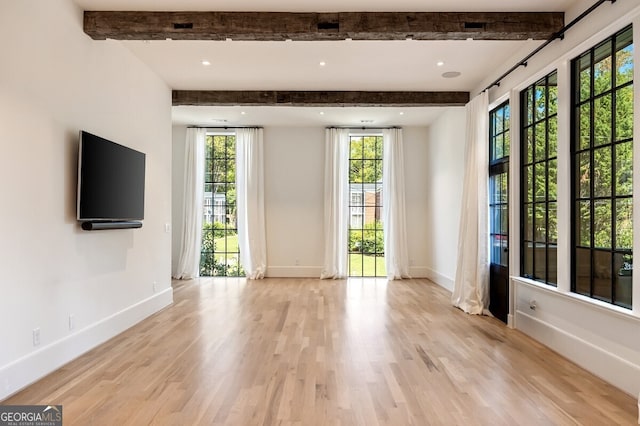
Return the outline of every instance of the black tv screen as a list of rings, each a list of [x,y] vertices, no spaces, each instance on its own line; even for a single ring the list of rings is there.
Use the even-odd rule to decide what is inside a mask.
[[[77,219],[83,221],[109,221],[140,220],[144,219],[145,163],[145,154],[81,130],[80,137],[78,171]]]

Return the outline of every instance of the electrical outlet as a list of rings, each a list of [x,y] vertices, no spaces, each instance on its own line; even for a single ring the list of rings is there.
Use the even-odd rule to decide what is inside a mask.
[[[153,281],[152,288],[153,286],[153,292],[156,293],[158,288],[158,286],[157,281]]]
[[[40,344],[40,328],[37,328],[33,329],[33,346],[39,346]]]
[[[165,223],[165,233],[170,233],[171,229],[171,224],[169,223]]]
[[[300,263],[299,259],[295,259],[295,266],[299,266],[300,264]]]
[[[74,330],[75,326],[75,318],[74,314],[71,314],[70,313],[68,321],[69,320],[68,324],[69,330],[70,331]]]

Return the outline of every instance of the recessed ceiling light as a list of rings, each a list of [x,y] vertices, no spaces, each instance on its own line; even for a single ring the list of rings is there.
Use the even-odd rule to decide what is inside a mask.
[[[321,61],[320,63],[319,61],[319,65],[322,67],[326,66],[326,62],[325,61]]]
[[[461,72],[454,71],[450,71],[442,74],[442,77],[445,78],[455,78],[460,76],[461,74]]]
[[[440,67],[444,66],[444,62],[442,61],[438,61],[436,65],[439,67]]]
[[[202,60],[201,63],[203,66],[210,66],[211,64],[211,62],[207,60]]]
[[[325,113],[322,111],[319,112],[320,115],[324,115]]]
[[[405,113],[404,112],[400,112],[399,115],[404,115]]]
[[[241,115],[246,115],[246,112],[245,111],[241,111]]]

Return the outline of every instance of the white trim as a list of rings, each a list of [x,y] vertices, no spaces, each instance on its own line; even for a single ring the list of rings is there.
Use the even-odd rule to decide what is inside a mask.
[[[575,335],[569,333],[547,322],[534,317],[522,311],[516,312],[518,329],[589,371],[593,374],[610,383],[632,396],[637,395],[640,390],[640,366],[618,356]]]
[[[514,329],[516,328],[515,324],[515,320],[516,316],[510,313],[509,313],[507,317],[507,326],[512,329]]]
[[[518,284],[522,284],[557,295],[571,299],[580,303],[609,314],[613,314],[621,317],[622,318],[638,321],[638,326],[640,326],[640,315],[637,315],[634,311],[615,305],[569,291],[562,291],[562,289],[533,280],[517,276],[511,276],[512,280]]]
[[[410,266],[409,269],[409,275],[413,278],[419,279],[421,278],[425,278],[429,279],[429,274],[431,270],[431,269],[425,266]]]
[[[322,270],[322,266],[268,266],[265,276],[272,278],[276,277],[281,278],[319,278],[321,274]]]
[[[426,273],[426,277],[435,283],[449,291],[453,293],[454,285],[454,279],[438,272],[430,268],[426,267],[424,269]]]
[[[563,262],[562,259],[571,259],[573,249],[571,243],[571,231],[573,224],[571,220],[571,209],[572,205],[571,188],[572,183],[571,166],[573,160],[571,156],[571,110],[572,106],[571,77],[571,66],[569,62],[564,62],[557,68],[558,96],[557,114],[558,119],[557,162],[557,225],[558,229],[557,252],[557,274],[558,288],[562,291],[569,291],[571,286],[571,262]]]
[[[495,109],[503,103],[509,101],[509,105],[511,109],[510,96],[510,92],[507,92],[499,97],[495,100],[494,101],[489,103],[488,106],[487,114],[488,114],[494,109]],[[511,133],[511,126],[509,130]]]
[[[319,278],[322,267],[318,266],[269,266],[267,269],[266,277],[275,278]],[[429,279],[447,290],[452,291],[453,285],[453,279],[444,275],[440,274],[425,266],[412,266],[409,271],[412,278],[425,278]],[[352,278],[360,278],[358,277],[349,277]]]
[[[73,360],[133,326],[150,316],[173,303],[173,289],[170,287],[161,292],[139,302],[61,339],[39,349],[0,368],[0,402]]]
[[[509,266],[508,273],[512,274],[520,271],[520,244],[521,240],[520,229],[521,231],[520,223],[521,201],[520,197],[521,189],[520,179],[521,163],[521,108],[520,91],[514,90],[509,91],[510,99],[509,98],[510,111],[510,139],[511,143],[509,161],[508,195],[509,237]],[[512,280],[508,280],[508,287],[509,294],[508,303],[508,310],[507,323],[510,328],[513,328],[515,307],[514,287]]]

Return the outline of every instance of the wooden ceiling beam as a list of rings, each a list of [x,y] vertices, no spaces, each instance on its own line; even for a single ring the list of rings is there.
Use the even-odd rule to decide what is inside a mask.
[[[365,91],[204,91],[174,90],[172,94],[172,105],[177,106],[290,106],[315,107],[417,107],[432,106],[463,106],[469,102],[470,96],[469,92],[439,92]]]
[[[343,40],[403,40],[408,38],[416,40],[465,40],[471,38],[477,40],[547,40],[564,27],[564,13],[560,12],[350,12],[326,13],[252,12],[157,12],[134,11],[84,11],[84,31],[94,39],[141,40],[223,40],[227,39],[265,41],[291,40],[312,41]]]

